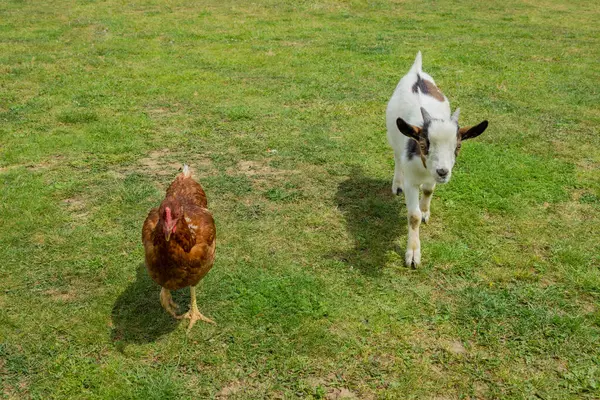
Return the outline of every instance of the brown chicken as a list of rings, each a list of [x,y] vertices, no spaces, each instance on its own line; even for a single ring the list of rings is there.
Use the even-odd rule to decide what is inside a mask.
[[[213,218],[207,207],[207,198],[201,185],[192,179],[189,167],[184,165],[183,172],[179,174],[167,189],[166,196],[159,208],[153,208],[149,213],[142,228],[142,240],[145,250],[145,264],[151,278],[161,286],[160,301],[164,309],[177,319],[190,318],[188,333],[197,320],[213,323],[215,322],[200,313],[197,306],[195,287],[213,266],[216,241],[216,231]],[[191,303],[189,311],[181,316],[176,313],[178,306],[172,299],[170,291],[187,287],[191,286]]]

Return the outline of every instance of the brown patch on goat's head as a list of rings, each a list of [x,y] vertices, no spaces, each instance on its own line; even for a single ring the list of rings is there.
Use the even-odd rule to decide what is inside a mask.
[[[426,137],[421,137],[419,141],[419,147],[422,155],[428,155],[429,151],[430,144],[428,138]]]
[[[416,94],[419,90],[423,94],[430,96],[439,101],[442,102],[445,100],[444,96],[437,86],[431,81],[422,79],[420,75],[417,75],[417,81],[413,84],[412,88],[412,92]]]
[[[426,156],[428,155],[429,149],[429,142],[426,138],[422,138],[419,142],[419,146],[420,152],[419,154],[424,168],[426,169],[427,168],[426,161],[427,160]]]
[[[410,215],[409,220],[409,224],[411,228],[411,229],[415,230],[418,228],[421,221],[421,220],[418,216],[414,215]]]
[[[457,141],[455,149],[455,157],[458,157],[462,144],[461,141],[462,143],[461,135],[459,131],[457,131]]]
[[[423,165],[426,170],[427,168],[426,162],[427,158],[426,156],[429,154],[430,143],[428,135],[429,122],[426,122],[421,133],[421,135],[418,141],[420,153],[420,157]]]
[[[418,155],[421,158],[424,168],[427,168],[426,164],[427,156],[429,152],[430,143],[428,137],[427,129],[429,124],[426,122],[422,128],[408,124],[399,117],[396,122],[398,128],[402,134],[412,139],[408,143],[406,148],[407,154],[409,160]]]

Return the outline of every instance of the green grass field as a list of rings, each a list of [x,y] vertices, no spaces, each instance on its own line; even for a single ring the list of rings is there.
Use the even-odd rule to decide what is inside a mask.
[[[600,6],[591,1],[416,2],[412,1],[146,1],[89,0],[73,1],[3,0],[0,6],[0,392],[5,399],[199,399],[337,399],[600,399],[600,27]],[[488,119],[491,127],[479,138],[465,143],[450,183],[434,193],[431,222],[421,228],[423,266],[415,271],[402,266],[407,227],[403,198],[390,195],[394,161],[385,136],[385,106],[398,80],[409,69],[418,50],[423,51],[424,65],[455,108],[460,105],[462,125]],[[141,227],[148,210],[158,204],[182,162],[190,164],[207,193],[219,232],[215,266],[198,288],[198,305],[218,326],[198,323],[187,337],[185,324],[171,319],[159,305],[159,287],[150,280],[142,264]],[[185,311],[190,290],[174,294]]]

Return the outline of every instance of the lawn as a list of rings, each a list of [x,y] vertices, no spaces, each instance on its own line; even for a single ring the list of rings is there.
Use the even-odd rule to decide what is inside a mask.
[[[75,1],[3,0],[0,7],[0,394],[5,399],[177,399],[181,398],[278,399],[599,399],[600,391],[600,6],[591,1],[296,1],[79,0]],[[385,106],[398,80],[409,68],[420,49],[425,67],[454,107],[460,106],[464,126],[488,119],[491,125],[483,135],[464,144],[450,183],[435,190],[430,223],[421,228],[423,265],[414,271],[403,266],[407,216],[402,197],[392,196],[393,157],[385,136]],[[158,204],[183,161],[189,164],[206,190],[217,225],[217,255],[214,268],[198,287],[198,305],[218,326],[198,323],[187,337],[186,324],[171,319],[159,304],[159,287],[150,280],[142,264],[141,226],[149,209]],[[174,295],[185,311],[190,290],[181,290]]]

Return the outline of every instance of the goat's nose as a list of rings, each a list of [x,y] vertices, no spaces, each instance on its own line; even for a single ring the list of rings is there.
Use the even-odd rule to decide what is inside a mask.
[[[437,174],[442,178],[446,177],[448,174],[448,169],[442,168],[438,169],[436,169]]]

